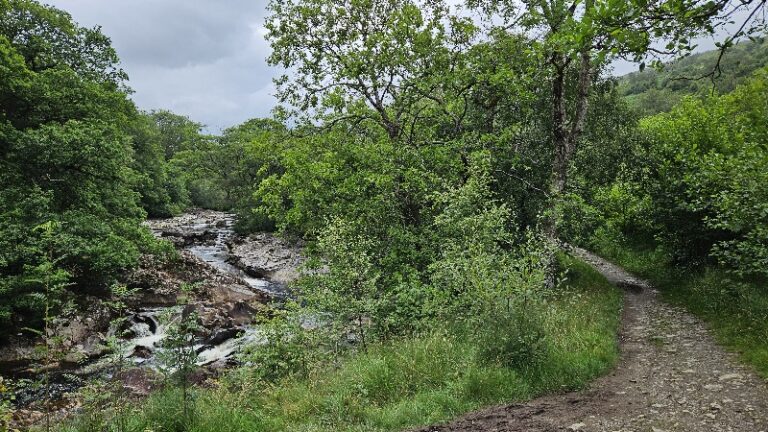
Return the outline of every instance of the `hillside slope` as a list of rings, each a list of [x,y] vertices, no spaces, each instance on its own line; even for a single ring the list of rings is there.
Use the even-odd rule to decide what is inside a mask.
[[[719,51],[715,50],[693,55],[668,64],[662,71],[650,69],[625,75],[618,79],[620,93],[644,116],[668,111],[686,95],[707,95],[714,89],[720,94],[732,91],[755,71],[768,65],[768,39],[762,38],[755,41],[742,42],[729,49],[722,58],[721,65],[722,74],[713,81],[708,78],[698,79],[712,70],[716,63]]]

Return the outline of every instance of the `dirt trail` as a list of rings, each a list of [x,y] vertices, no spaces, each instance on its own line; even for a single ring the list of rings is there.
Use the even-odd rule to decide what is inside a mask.
[[[617,432],[702,432],[707,431],[768,432],[768,384],[749,369],[737,362],[736,356],[717,345],[703,323],[686,312],[661,302],[654,289],[615,266],[585,251],[576,249],[574,253],[590,263],[611,281],[626,289],[623,326],[620,336],[622,353],[621,361],[613,373],[595,381],[587,390],[544,397],[526,403],[499,406],[466,415],[448,424],[422,428],[421,432],[488,431],[520,431],[541,432],[548,431]]]

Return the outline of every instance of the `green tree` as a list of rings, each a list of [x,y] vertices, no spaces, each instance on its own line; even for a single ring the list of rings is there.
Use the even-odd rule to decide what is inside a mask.
[[[175,422],[181,430],[188,430],[193,426],[194,416],[194,395],[191,386],[191,375],[197,368],[198,354],[196,348],[196,334],[200,329],[198,313],[193,305],[184,305],[179,317],[170,315],[164,318],[168,321],[167,333],[162,342],[163,350],[158,353],[158,358],[161,363],[162,370],[168,380],[176,389],[180,390],[180,400],[179,405],[181,417]],[[186,292],[193,287],[186,287]]]
[[[423,120],[443,117],[456,128],[460,128],[466,111],[466,97],[471,86],[470,76],[444,72],[463,69],[463,54],[478,31],[471,20],[449,17],[446,8],[439,2],[407,0],[388,1],[374,0],[357,1],[345,0],[271,0],[268,7],[272,14],[266,22],[273,51],[268,61],[272,64],[297,70],[291,79],[287,75],[277,80],[279,99],[312,117],[324,118],[330,125],[343,121],[352,125],[368,123],[378,126],[392,140],[413,144],[432,137],[419,136],[426,131],[432,131]]]
[[[289,137],[286,127],[275,119],[252,119],[242,124],[225,130],[221,136],[199,139],[194,147],[177,153],[172,161],[172,165],[185,173],[193,202],[199,206],[224,210],[234,210],[239,216],[236,228],[240,231],[274,231],[274,223],[261,212],[253,212],[261,203],[252,193],[266,176],[281,173],[280,156]]]
[[[55,267],[70,274],[75,289],[99,290],[106,287],[121,270],[136,264],[141,252],[158,251],[159,245],[141,224],[145,214],[139,204],[139,195],[134,189],[133,154],[129,137],[122,127],[134,118],[136,111],[123,86],[124,75],[117,67],[117,59],[106,37],[96,29],[84,29],[72,22],[69,15],[57,9],[29,1],[4,1],[0,2],[0,70],[4,73],[0,85],[0,257],[0,315],[5,323],[24,323],[24,316],[37,317],[42,306],[37,299],[39,288],[26,282],[32,269],[44,263],[48,247],[34,227],[50,221],[59,227],[52,246],[57,259]]]
[[[315,311],[320,319],[329,315],[342,336],[354,333],[364,352],[371,341],[367,335],[371,320],[378,321],[381,317],[377,315],[382,309],[380,305],[381,299],[378,288],[379,271],[375,264],[375,258],[371,256],[373,241],[364,237],[355,225],[340,219],[330,222],[318,240],[317,245],[324,260],[316,265],[327,264],[329,274],[316,277],[307,277],[301,287],[301,298],[309,302],[310,310]]]
[[[126,132],[130,135],[132,144],[133,168],[132,184],[133,189],[139,192],[141,205],[150,217],[167,217],[180,213],[189,203],[187,180],[174,165],[168,162],[165,157],[165,150],[162,144],[163,137],[153,115],[142,113],[137,113],[134,118],[125,125]]]
[[[203,125],[197,123],[182,115],[175,114],[166,110],[153,111],[149,114],[150,118],[155,122],[158,130],[160,141],[166,160],[172,159],[177,152],[185,150],[194,149],[202,138],[201,134]]]
[[[114,88],[121,86],[128,76],[118,67],[119,58],[111,45],[110,39],[101,32],[99,27],[87,28],[78,26],[67,12],[48,6],[43,5],[33,0],[1,0],[0,5],[0,34],[4,35],[22,58],[31,71],[38,72],[64,67],[71,70],[76,74],[88,80],[109,84]]]
[[[63,357],[62,338],[55,331],[55,321],[62,309],[64,297],[64,290],[69,281],[71,274],[57,267],[57,259],[55,255],[54,240],[59,233],[59,226],[54,222],[49,221],[34,228],[39,232],[45,249],[44,259],[36,266],[29,268],[28,282],[38,286],[39,290],[35,293],[43,306],[42,318],[43,326],[41,331],[30,329],[41,337],[39,348],[40,358],[35,373],[39,374],[43,393],[43,405],[45,424],[45,430],[48,432],[52,431],[53,399],[51,377],[51,368]]]
[[[764,144],[768,141],[768,130],[765,126],[767,77],[765,71],[760,71],[753,78],[730,94],[704,100],[686,99],[669,113],[644,119],[640,126],[648,135],[652,143],[647,155],[654,169],[644,177],[643,185],[653,206],[651,214],[667,246],[678,259],[689,264],[701,263],[711,256],[742,275],[765,275],[768,256],[768,232],[764,229],[768,222],[768,197],[763,186],[768,179],[768,153]]]
[[[614,58],[625,58],[639,62],[657,55],[679,55],[691,52],[693,38],[702,34],[711,34],[724,23],[720,18],[745,9],[751,12],[746,23],[724,45],[731,44],[733,39],[744,35],[745,26],[764,5],[761,1],[733,2],[728,0],[712,1],[695,0],[677,1],[660,0],[649,2],[588,0],[568,2],[552,0],[525,2],[521,4],[504,0],[468,0],[469,5],[500,16],[505,29],[541,35],[530,43],[539,56],[542,66],[546,67],[550,93],[552,158],[549,192],[551,204],[545,227],[553,240],[558,238],[557,228],[559,201],[565,195],[568,173],[578,143],[584,131],[593,87],[601,69]],[[747,32],[758,29],[754,26],[748,28]],[[663,42],[663,48],[657,48],[659,42]],[[569,75],[574,77],[573,83],[569,82]]]

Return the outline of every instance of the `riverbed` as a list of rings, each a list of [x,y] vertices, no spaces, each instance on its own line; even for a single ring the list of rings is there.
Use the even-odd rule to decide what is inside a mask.
[[[244,285],[229,285],[229,289],[247,296],[257,292],[265,294],[270,298],[278,300],[286,297],[286,289],[284,284],[272,281],[267,278],[251,276],[243,269],[234,265],[229,246],[237,236],[234,230],[235,215],[227,213],[211,211],[199,211],[171,219],[151,220],[146,223],[157,237],[169,239],[182,250],[188,251],[219,273],[242,283]],[[128,332],[134,337],[125,341],[126,354],[134,364],[155,368],[159,367],[157,354],[163,350],[163,344],[169,324],[178,319],[181,309],[177,306],[157,308],[148,308],[134,312],[128,319],[131,325]],[[244,324],[237,326],[207,329],[211,332],[207,338],[202,338],[194,345],[198,355],[197,365],[202,366],[214,365],[220,366],[232,363],[232,358],[245,346],[263,342],[258,325]]]
[[[59,398],[97,377],[112,378],[115,353],[103,348],[109,338],[119,336],[117,345],[121,357],[133,369],[155,373],[173,365],[164,365],[160,359],[168,329],[181,315],[182,307],[178,304],[182,299],[198,312],[201,329],[196,335],[194,342],[198,365],[210,371],[238,364],[238,353],[244,347],[265,342],[255,317],[271,303],[282,302],[287,295],[286,286],[297,273],[301,262],[300,249],[270,234],[240,236],[234,232],[235,214],[198,210],[170,219],[150,220],[145,223],[156,236],[171,241],[180,253],[180,262],[160,265],[145,263],[127,278],[126,284],[140,289],[139,299],[129,303],[119,324],[115,324],[117,316],[111,316],[112,324],[104,326],[104,318],[94,319],[99,313],[81,313],[63,324],[63,329],[77,328],[81,330],[80,340],[72,340],[72,352],[85,353],[80,361],[61,363],[51,370],[54,383],[52,397]],[[7,378],[35,379],[31,361],[24,357],[29,350],[18,348],[19,360],[14,362],[12,354],[0,373]],[[22,406],[41,399],[43,393],[28,386],[16,393],[16,404]],[[182,293],[184,286],[194,288],[193,296]],[[104,303],[104,299],[89,299],[86,303]]]

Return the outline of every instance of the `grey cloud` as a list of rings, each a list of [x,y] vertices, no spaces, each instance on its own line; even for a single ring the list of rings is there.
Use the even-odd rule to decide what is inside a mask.
[[[49,0],[51,5],[70,12],[75,20],[85,26],[102,25],[103,32],[110,37],[130,78],[129,84],[135,91],[132,97],[141,109],[168,109],[206,124],[209,130],[214,131],[237,124],[249,118],[267,116],[276,102],[272,96],[271,78],[280,72],[266,64],[269,48],[261,31],[266,13],[266,0]]]

